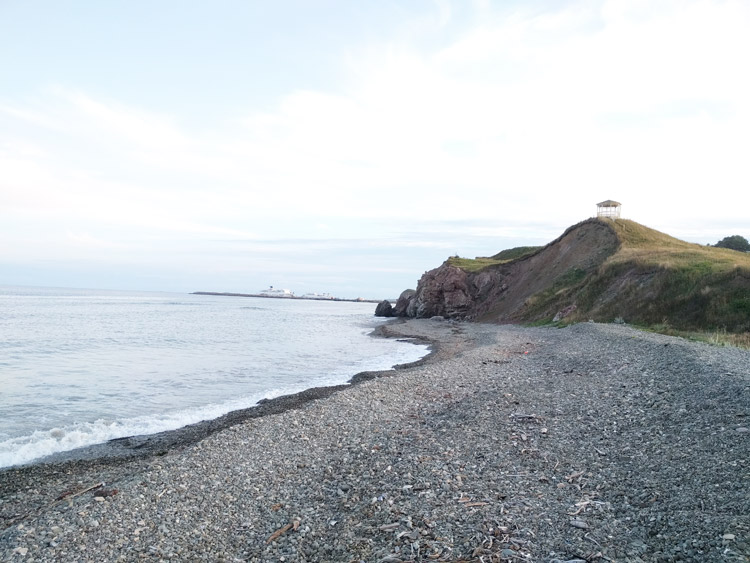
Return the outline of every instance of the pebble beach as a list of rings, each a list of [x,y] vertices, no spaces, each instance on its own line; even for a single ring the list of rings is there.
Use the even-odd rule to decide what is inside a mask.
[[[415,319],[388,323],[382,331],[391,337],[432,342],[434,352],[422,362],[384,372],[363,374],[351,385],[305,393],[211,425],[155,443],[134,439],[124,451],[102,449],[95,455],[0,470],[0,561],[134,561],[467,562],[749,562],[750,553],[750,351],[726,348],[640,331],[624,325],[584,323],[563,328],[535,328]]]

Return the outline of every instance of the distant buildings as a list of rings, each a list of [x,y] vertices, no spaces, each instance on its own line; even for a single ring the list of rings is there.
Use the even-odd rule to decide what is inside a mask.
[[[334,296],[328,293],[316,293],[306,293],[301,297],[305,299],[324,300],[330,300],[334,299]]]

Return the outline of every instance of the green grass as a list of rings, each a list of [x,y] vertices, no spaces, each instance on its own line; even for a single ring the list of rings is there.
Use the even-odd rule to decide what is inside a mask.
[[[750,332],[738,333],[734,333],[728,332],[724,329],[718,329],[711,331],[698,331],[694,330],[690,331],[676,329],[671,326],[669,322],[664,322],[646,326],[633,325],[635,328],[649,332],[653,332],[683,338],[689,340],[708,343],[712,345],[721,347],[728,346],[746,349],[750,349]]]
[[[467,272],[475,273],[489,267],[508,263],[512,261],[532,254],[543,247],[530,247],[518,247],[504,250],[497,254],[491,257],[477,257],[473,259],[454,256],[447,260],[448,264],[459,268]]]
[[[645,266],[679,269],[688,274],[698,275],[711,274],[728,271],[738,267],[750,269],[750,254],[726,249],[686,242],[649,228],[629,220],[619,219],[615,221],[607,221],[613,228],[621,242],[621,248],[607,261],[610,263],[629,262]]]
[[[588,280],[578,296],[578,306],[583,310],[595,309],[599,319],[608,320],[620,316],[631,322],[657,327],[665,318],[678,330],[713,332],[725,330],[739,334],[750,331],[750,254],[719,248],[685,242],[632,221],[621,219],[607,222],[613,228],[621,242],[620,248],[604,262],[597,272]],[[604,302],[600,296],[614,293],[617,298]]]
[[[553,315],[557,311],[565,307],[568,303],[572,294],[576,292],[585,281],[587,277],[587,272],[579,268],[571,268],[562,275],[557,278],[551,286],[544,290],[536,293],[527,300],[525,315],[529,318],[538,317],[541,321],[540,315],[548,315],[551,310]],[[552,322],[550,317],[549,322]]]
[[[537,246],[522,246],[504,250],[493,256],[491,258],[495,260],[506,261],[516,260],[534,253],[544,247]]]
[[[476,273],[490,266],[498,265],[505,263],[502,261],[495,260],[491,258],[477,258],[473,259],[454,256],[447,260],[448,264],[459,268],[467,272]]]

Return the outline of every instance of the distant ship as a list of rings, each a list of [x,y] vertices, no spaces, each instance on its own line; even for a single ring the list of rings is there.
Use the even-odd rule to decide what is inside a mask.
[[[307,299],[327,300],[331,300],[335,298],[331,294],[327,293],[307,293],[302,296],[302,298]]]
[[[271,286],[269,288],[261,291],[259,295],[267,297],[284,297],[291,298],[295,296],[290,290],[286,289],[278,289]]]

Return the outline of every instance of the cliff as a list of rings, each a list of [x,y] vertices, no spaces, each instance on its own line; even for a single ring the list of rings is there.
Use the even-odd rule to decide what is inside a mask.
[[[415,291],[403,292],[394,309],[394,315],[427,318],[434,316],[490,322],[539,322],[592,320],[608,322],[621,318],[631,323],[648,325],[663,324],[686,330],[725,329],[731,332],[750,331],[750,254],[687,243],[629,220],[589,219],[569,228],[558,238],[544,247],[510,260],[483,259],[471,260],[452,258],[422,276]]]

